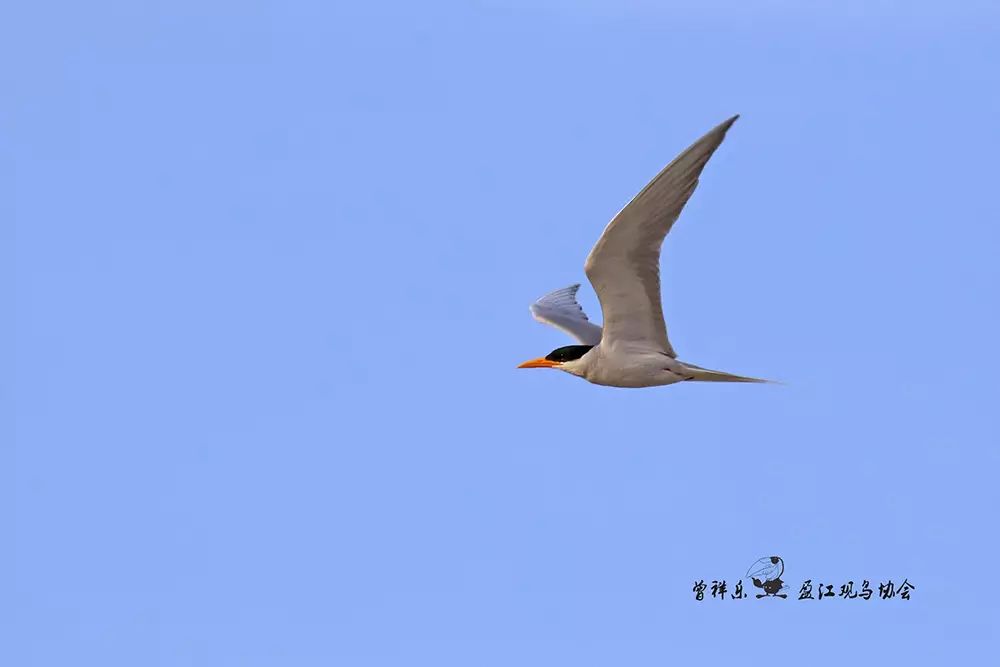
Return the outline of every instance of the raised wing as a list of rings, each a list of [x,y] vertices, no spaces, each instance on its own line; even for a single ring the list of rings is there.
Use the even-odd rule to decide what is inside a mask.
[[[734,116],[716,127],[692,145],[669,164],[613,218],[590,253],[585,264],[585,271],[599,298],[602,307],[604,344],[623,342],[664,352],[672,357],[676,355],[668,339],[662,311],[659,274],[659,261],[662,242],[697,186],[700,174],[738,116]]]
[[[559,328],[582,343],[588,345],[595,345],[600,342],[602,334],[601,327],[590,322],[576,299],[576,293],[581,285],[575,284],[568,287],[554,291],[542,297],[530,306],[530,311],[534,318],[540,322]]]

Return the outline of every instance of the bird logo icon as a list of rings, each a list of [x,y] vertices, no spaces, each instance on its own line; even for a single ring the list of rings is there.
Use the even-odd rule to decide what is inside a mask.
[[[787,598],[787,594],[780,592],[787,588],[781,578],[784,572],[784,564],[782,559],[778,556],[759,558],[748,570],[746,576],[750,578],[754,586],[765,592],[756,595],[757,600],[764,597],[774,597]]]

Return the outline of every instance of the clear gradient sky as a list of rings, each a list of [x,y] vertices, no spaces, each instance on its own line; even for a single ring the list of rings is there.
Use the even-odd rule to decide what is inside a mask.
[[[483,1],[479,2],[98,2],[10,3],[1,24],[0,229],[6,246],[3,407],[7,430],[9,547],[4,552],[2,664],[14,666],[370,666],[763,664],[974,664],[997,646],[1000,563],[996,534],[998,447],[1000,10],[994,2]],[[741,114],[666,244],[662,269],[666,318],[681,358],[709,367],[785,380],[786,386],[685,385],[645,390],[602,388],[558,372],[515,370],[515,365],[570,341],[529,318],[528,304],[549,290],[582,281],[581,300],[595,320],[601,311],[582,273],[584,257],[610,217],[676,153],[734,112]],[[693,581],[726,578],[731,588],[755,559],[782,555],[793,598],[802,581],[910,580],[912,600],[693,600]]]

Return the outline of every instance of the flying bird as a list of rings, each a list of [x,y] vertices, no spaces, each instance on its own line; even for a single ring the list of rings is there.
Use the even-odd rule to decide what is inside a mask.
[[[531,305],[530,310],[535,319],[559,328],[578,340],[580,344],[560,347],[546,356],[522,363],[518,368],[555,368],[583,378],[594,384],[619,387],[645,387],[667,385],[687,380],[721,382],[769,382],[765,380],[707,369],[679,360],[668,339],[662,310],[659,274],[660,251],[663,241],[697,186],[702,171],[734,122],[739,118],[738,114],[715,127],[673,160],[612,219],[586,259],[585,272],[599,299],[603,315],[603,327],[590,322],[576,299],[578,284],[552,292]]]

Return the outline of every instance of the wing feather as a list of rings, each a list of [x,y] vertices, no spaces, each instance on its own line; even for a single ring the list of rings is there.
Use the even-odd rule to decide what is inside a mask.
[[[582,343],[588,345],[595,345],[600,342],[602,330],[600,326],[590,322],[576,299],[576,293],[581,285],[575,284],[568,287],[554,291],[542,297],[530,306],[530,311],[533,317],[540,322],[553,326],[565,332]]]
[[[670,163],[618,213],[605,229],[586,260],[585,271],[599,298],[603,314],[603,339],[605,346],[621,342],[664,352],[672,357],[676,355],[668,339],[661,304],[659,265],[662,242],[696,188],[702,171],[738,116],[734,116],[716,127],[693,144]]]

